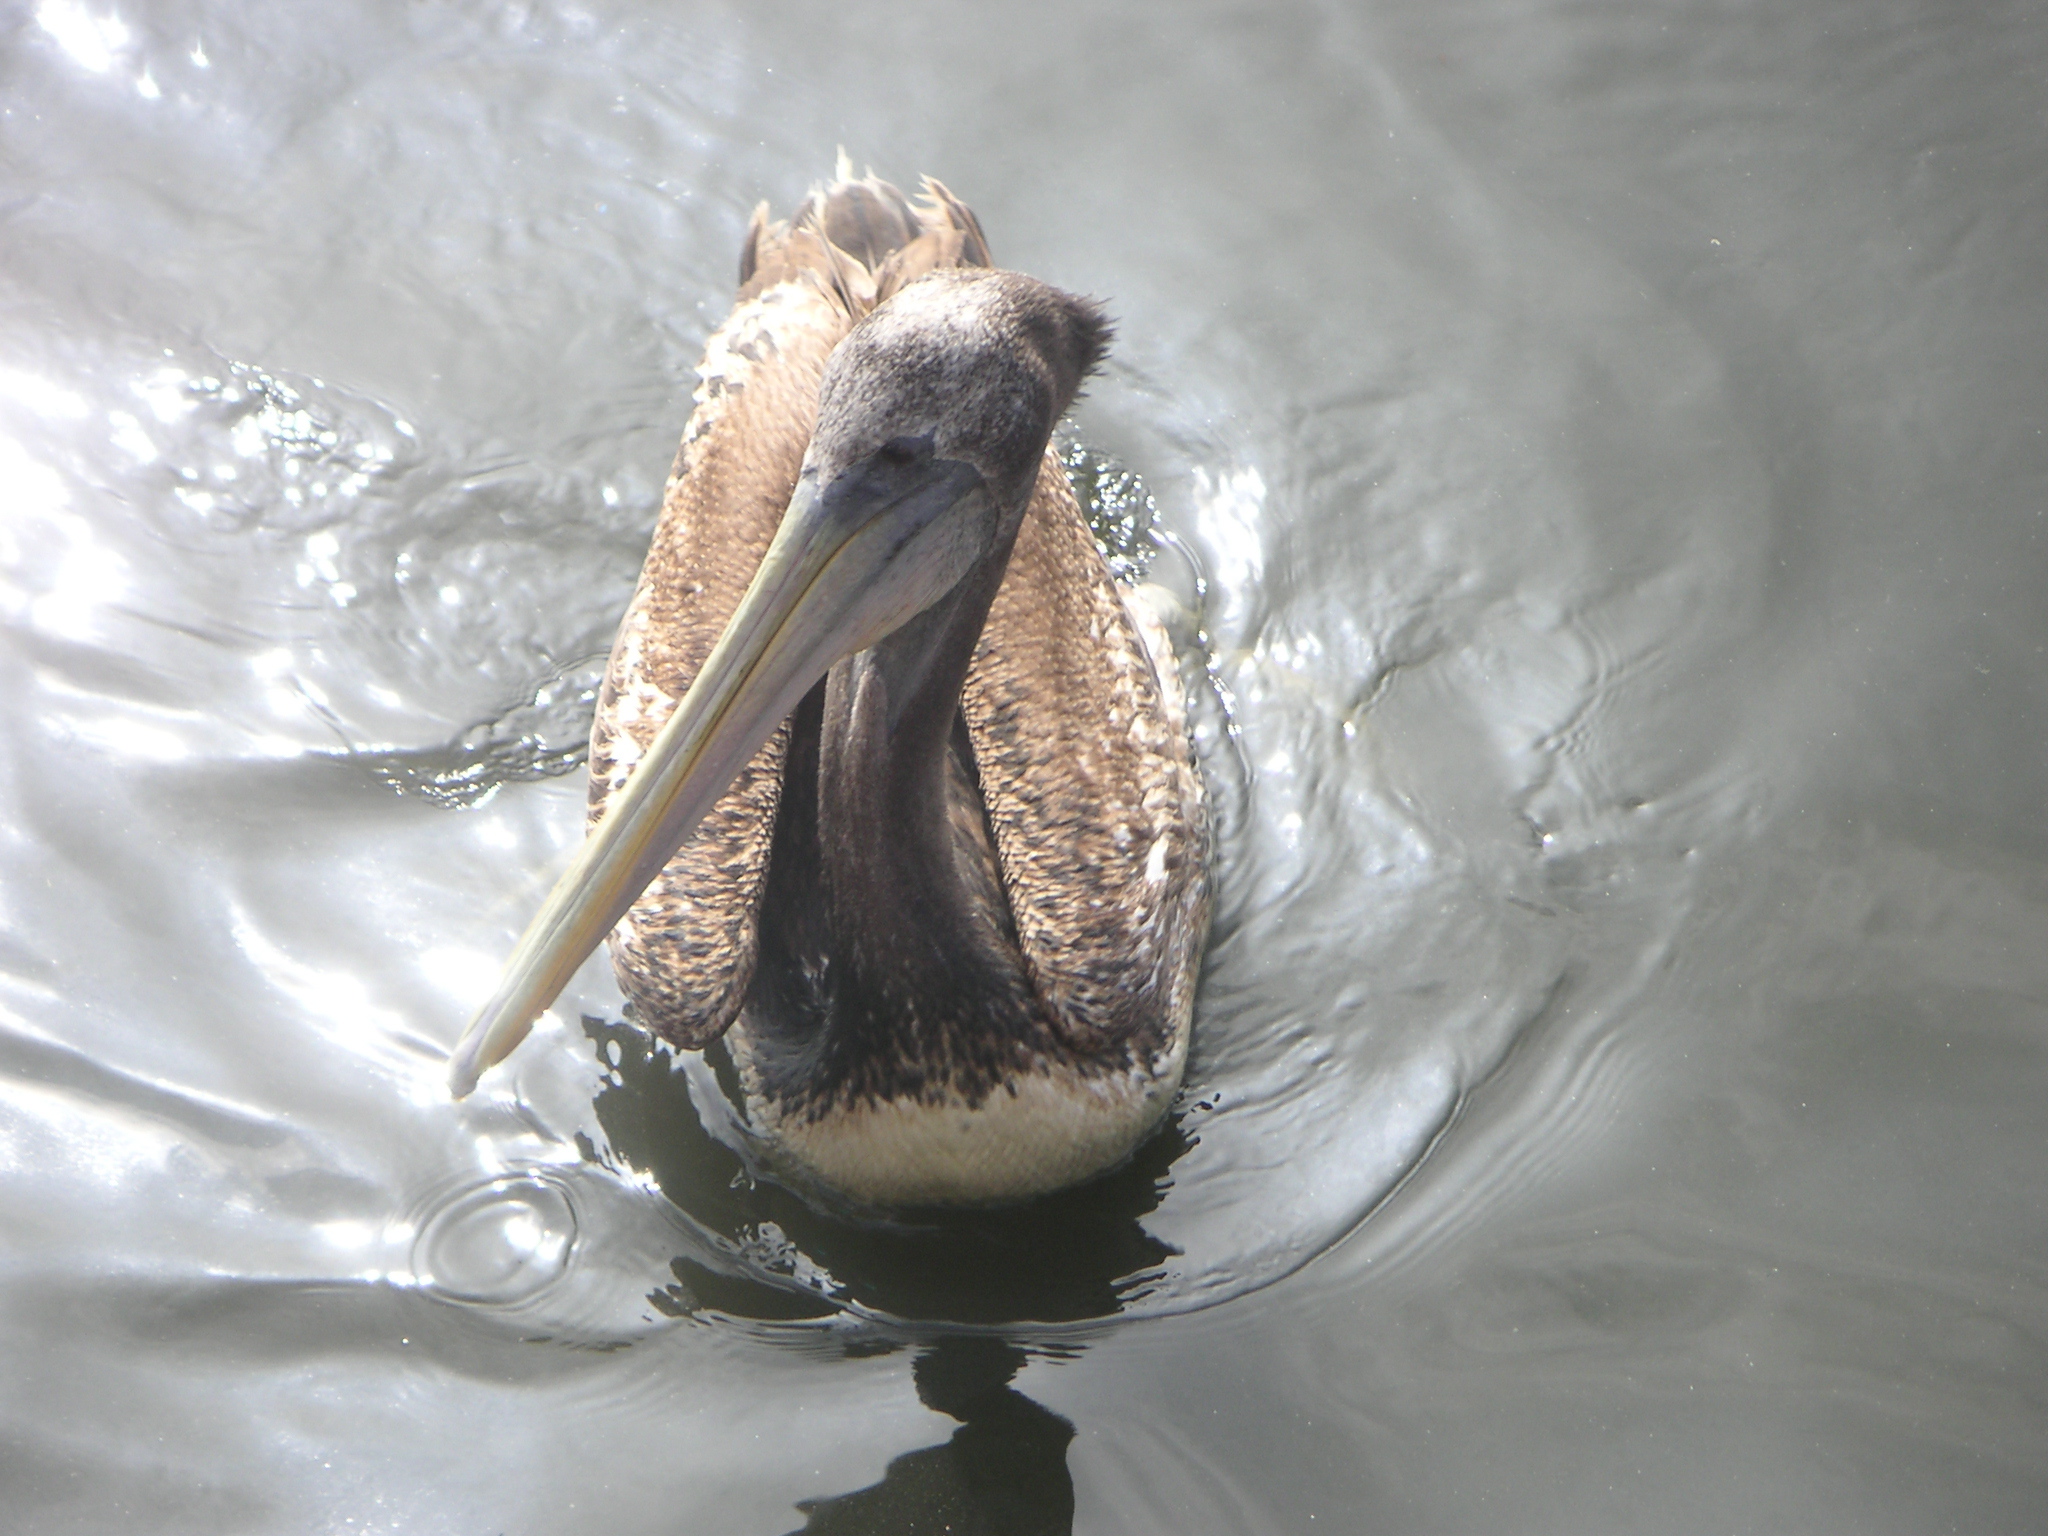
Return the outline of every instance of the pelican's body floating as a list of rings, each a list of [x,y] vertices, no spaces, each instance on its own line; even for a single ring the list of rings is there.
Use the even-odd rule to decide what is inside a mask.
[[[591,739],[591,835],[456,1052],[450,1077],[458,1095],[511,1049],[605,934],[637,1020],[684,1047],[728,1039],[751,1123],[784,1170],[864,1204],[972,1203],[1018,1198],[1083,1180],[1120,1162],[1162,1119],[1184,1071],[1197,962],[1209,915],[1206,818],[1172,652],[1156,620],[1125,603],[1084,523],[1047,436],[1109,339],[1099,310],[1030,278],[992,269],[975,218],[934,182],[916,207],[885,182],[851,180],[843,168],[785,227],[757,213],[743,253],[739,304],[713,337],[647,561],[613,651]]]

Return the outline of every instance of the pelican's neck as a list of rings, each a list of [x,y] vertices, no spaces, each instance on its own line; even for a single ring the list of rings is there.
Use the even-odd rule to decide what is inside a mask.
[[[960,690],[1008,558],[1009,540],[940,602],[869,650],[842,663],[828,676],[820,730],[817,823],[819,861],[840,981],[833,1028],[858,1036],[857,1049],[942,1055],[946,1032],[1030,1007],[1011,919],[990,846],[964,732],[958,730]]]

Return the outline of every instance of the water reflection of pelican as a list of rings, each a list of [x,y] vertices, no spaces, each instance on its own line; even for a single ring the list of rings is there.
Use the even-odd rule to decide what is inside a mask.
[[[1074,1436],[1074,1425],[1008,1385],[1025,1360],[1024,1351],[996,1337],[942,1337],[920,1353],[913,1367],[918,1397],[928,1407],[961,1423],[947,1443],[923,1448],[892,1459],[879,1483],[847,1494],[798,1503],[807,1521],[798,1536],[860,1536],[876,1532],[954,1532],[966,1536],[1070,1536],[1073,1524],[1075,1493],[1064,1455]]]
[[[972,1203],[1018,1198],[1075,1183],[1123,1160],[1163,1117],[1185,1066],[1195,969],[1209,910],[1205,815],[1172,654],[1161,628],[1114,585],[1046,440],[1109,339],[1097,308],[1027,277],[993,269],[975,217],[934,182],[917,205],[873,176],[855,182],[843,167],[785,226],[757,213],[743,249],[739,305],[710,341],[692,416],[643,573],[611,658],[591,742],[593,834],[533,924],[454,1057],[457,1093],[510,1050],[605,934],[639,1020],[686,1047],[728,1039],[751,1123],[793,1173],[863,1204]]]

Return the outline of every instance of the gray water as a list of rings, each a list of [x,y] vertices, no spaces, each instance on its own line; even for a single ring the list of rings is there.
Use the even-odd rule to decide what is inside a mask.
[[[2048,203],[2047,24],[2030,5],[1444,0],[1341,6],[247,5],[40,0],[0,16],[0,1525],[31,1532],[1533,1531],[2048,1531]],[[899,182],[933,172],[976,207],[1002,262],[1109,301],[1121,332],[1071,431],[1099,516],[1200,618],[1189,662],[1224,836],[1195,1057],[1173,1128],[1112,1180],[1027,1210],[875,1231],[810,1212],[736,1153],[712,1064],[648,1049],[599,963],[472,1101],[448,1102],[442,1057],[580,831],[579,759],[595,671],[626,598],[752,204],[797,199],[840,146]]]

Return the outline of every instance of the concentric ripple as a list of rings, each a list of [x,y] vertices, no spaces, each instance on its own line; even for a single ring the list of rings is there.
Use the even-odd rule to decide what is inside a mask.
[[[529,1301],[567,1274],[578,1236],[578,1215],[565,1187],[541,1175],[522,1172],[465,1189],[433,1213],[414,1242],[413,1267],[422,1286],[447,1299],[472,1304],[507,1306]]]

